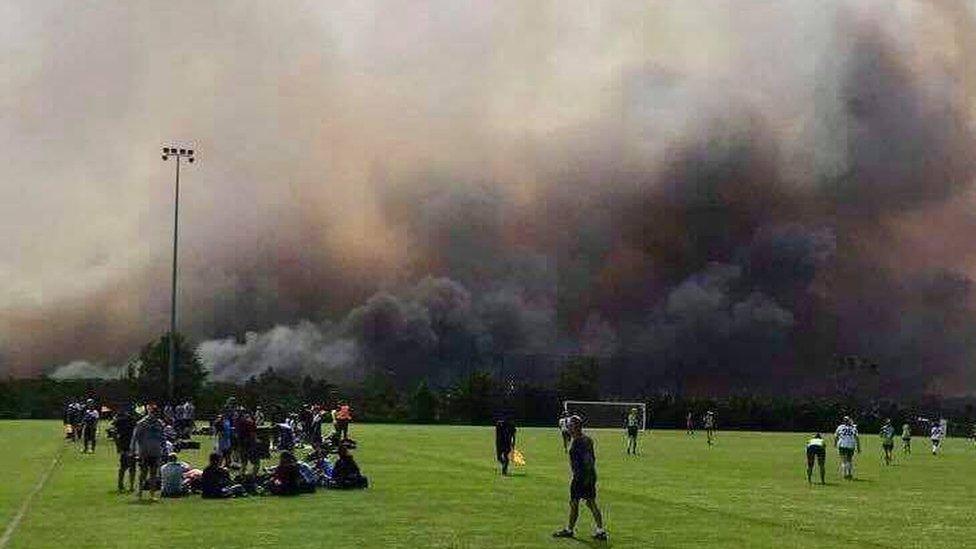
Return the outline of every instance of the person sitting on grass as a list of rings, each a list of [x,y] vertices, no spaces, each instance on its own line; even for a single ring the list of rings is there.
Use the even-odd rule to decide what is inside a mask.
[[[192,469],[188,464],[179,461],[175,453],[172,453],[164,458],[165,463],[160,467],[161,487],[161,497],[180,497],[188,494],[188,490],[184,480],[185,474]]]
[[[331,477],[328,483],[328,487],[334,489],[343,489],[366,488],[368,485],[368,479],[362,475],[358,465],[345,445],[340,445],[338,451],[338,459],[332,468]]]
[[[209,459],[209,464],[203,471],[200,481],[201,497],[207,499],[219,499],[235,497],[242,497],[248,495],[241,484],[232,484],[229,471],[221,466],[221,462],[224,457],[220,454],[215,452],[210,454]]]
[[[273,495],[295,495],[305,492],[314,491],[314,485],[309,486],[303,479],[297,460],[291,452],[285,451],[280,454],[279,464],[275,469],[268,488]]]

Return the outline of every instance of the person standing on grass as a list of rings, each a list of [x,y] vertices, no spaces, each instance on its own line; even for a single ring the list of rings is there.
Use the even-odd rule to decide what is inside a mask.
[[[891,465],[894,445],[895,430],[890,419],[886,419],[880,431],[880,435],[883,452],[883,458],[885,465]]]
[[[941,422],[937,421],[933,421],[930,433],[930,437],[932,448],[932,454],[936,456],[941,448],[941,444],[945,434]]]
[[[89,452],[94,453],[96,444],[97,436],[98,424],[100,417],[97,407],[93,399],[88,399],[83,415],[83,452]]]
[[[715,415],[712,410],[708,410],[705,415],[703,421],[706,432],[707,438],[707,444],[710,446],[714,444]]]
[[[147,409],[147,415],[136,424],[133,433],[131,446],[133,453],[138,456],[139,464],[139,486],[137,496],[140,500],[147,483],[151,500],[156,500],[155,494],[158,486],[160,460],[163,452],[164,430],[164,424],[158,416],[158,410],[155,404],[148,404]]]
[[[567,527],[553,532],[553,537],[560,538],[572,538],[579,513],[579,500],[583,500],[592,513],[596,527],[593,538],[599,540],[608,540],[608,534],[603,525],[602,515],[596,501],[596,485],[597,477],[595,465],[595,455],[593,441],[582,432],[582,419],[575,415],[570,418],[570,427],[572,439],[569,455],[572,477],[570,488],[570,507]]]
[[[124,478],[128,472],[128,480],[129,492],[134,491],[136,458],[131,448],[133,433],[136,423],[136,419],[131,409],[131,405],[126,405],[113,419],[112,424],[115,431],[115,442],[118,455],[119,453],[118,488],[119,493],[124,492]]]
[[[558,421],[559,429],[563,440],[564,452],[568,452],[569,445],[571,438],[569,430],[569,420],[570,414],[567,410],[563,410]]]
[[[635,408],[631,408],[625,423],[628,442],[627,443],[627,455],[637,455],[637,441],[639,429],[639,421],[638,410]]]
[[[510,455],[515,446],[516,436],[516,428],[514,422],[510,419],[507,418],[503,419],[497,419],[495,427],[495,435],[496,457],[501,466],[501,471],[502,475],[507,475],[510,459]]]
[[[694,418],[693,413],[689,411],[686,418],[686,435],[694,435]]]
[[[842,424],[838,426],[835,432],[834,445],[838,448],[841,459],[841,470],[845,479],[849,480],[853,480],[854,476],[854,467],[853,460],[855,452],[860,452],[860,448],[858,432],[856,427],[849,416],[845,416]]]
[[[351,408],[346,401],[341,401],[336,414],[336,430],[342,440],[348,440],[348,435],[349,425],[352,420],[352,415]]]
[[[903,444],[903,453],[907,454],[911,454],[911,431],[908,423],[904,423],[902,429],[901,437]]]
[[[808,483],[812,485],[812,477],[815,460],[819,466],[820,480],[821,484],[825,486],[825,464],[826,452],[824,440],[820,433],[815,433],[813,437],[808,441],[806,446],[807,464],[807,473]]]

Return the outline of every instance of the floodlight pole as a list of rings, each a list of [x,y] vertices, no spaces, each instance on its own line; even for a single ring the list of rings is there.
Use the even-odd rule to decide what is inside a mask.
[[[182,149],[170,147],[164,147],[162,157],[165,162],[169,156],[174,156],[176,161],[174,206],[173,249],[171,295],[171,310],[169,340],[169,360],[167,376],[167,391],[169,403],[173,405],[175,380],[175,369],[177,357],[176,332],[177,298],[178,235],[179,203],[179,183],[181,159],[186,158],[190,163],[194,162],[194,151],[190,149]]]

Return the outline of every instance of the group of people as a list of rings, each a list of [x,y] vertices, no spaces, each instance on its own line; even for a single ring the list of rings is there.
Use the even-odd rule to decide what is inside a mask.
[[[713,410],[707,410],[702,418],[702,425],[706,432],[706,438],[708,446],[712,446],[715,442],[716,416]],[[693,412],[689,411],[686,417],[686,433],[689,435],[695,435],[695,422]]]
[[[97,440],[98,425],[101,415],[94,399],[89,398],[83,403],[79,401],[68,402],[64,410],[63,420],[66,437],[75,442],[83,441],[82,453],[94,453]]]
[[[834,445],[838,450],[840,458],[840,470],[844,480],[853,480],[855,476],[854,457],[861,452],[860,436],[856,425],[850,416],[846,416],[834,432]],[[806,445],[808,482],[812,484],[814,465],[818,465],[821,484],[825,484],[826,447],[823,436],[816,432]],[[883,464],[888,465],[893,464],[896,430],[890,419],[885,419],[879,432],[881,443]],[[947,433],[945,420],[932,420],[929,429],[932,455],[936,455],[940,452]],[[911,454],[912,432],[909,423],[904,423],[901,430],[902,450],[904,454]]]
[[[195,408],[191,402],[161,407],[151,403],[139,407],[128,405],[120,407],[114,415],[108,434],[114,441],[119,459],[117,486],[119,492],[135,492],[140,501],[147,491],[150,501],[156,501],[158,492],[161,497],[177,497],[197,493],[206,498],[222,498],[258,494],[287,495],[312,492],[319,487],[336,489],[365,488],[368,484],[351,452],[356,443],[348,437],[352,408],[345,402],[331,410],[315,405],[304,406],[274,425],[269,426],[260,407],[250,411],[230,398],[208,427],[195,432]],[[94,452],[100,415],[94,399],[72,401],[64,409],[65,434],[72,440],[85,440],[84,452]],[[184,448],[200,448],[200,442],[190,440],[194,434],[213,433],[214,448],[205,467],[197,468],[181,459],[177,452]],[[271,457],[272,447],[280,453],[277,465],[261,469],[261,459]],[[326,437],[321,436],[324,418],[330,418],[333,432]],[[307,454],[301,461],[297,456],[298,450],[308,450]]]

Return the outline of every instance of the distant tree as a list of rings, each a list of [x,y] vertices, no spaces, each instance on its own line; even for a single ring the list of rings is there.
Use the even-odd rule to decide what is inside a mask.
[[[163,402],[168,401],[169,335],[169,333],[143,347],[139,354],[138,365],[135,381],[139,398]],[[177,361],[174,372],[174,399],[178,402],[196,397],[207,377],[207,373],[195,351],[181,334],[176,334]]]
[[[600,386],[599,365],[596,358],[580,356],[571,359],[565,363],[559,373],[557,384],[557,389],[562,399],[589,400],[599,400],[600,394]]]
[[[251,376],[245,383],[243,389],[243,400],[245,405],[249,407],[260,406],[265,409],[281,408],[287,410],[297,409],[302,403],[302,391],[297,380],[292,377],[278,372],[272,368],[268,368],[257,376]]]
[[[399,392],[390,375],[378,372],[368,375],[362,385],[362,418],[371,421],[403,421],[406,417],[407,413]]]
[[[437,419],[438,398],[425,381],[421,381],[411,395],[410,400],[410,419],[415,422],[422,423],[430,423]]]
[[[499,388],[490,373],[476,370],[463,379],[449,394],[449,410],[452,418],[459,419],[475,424],[489,424],[492,420],[500,393]]]

